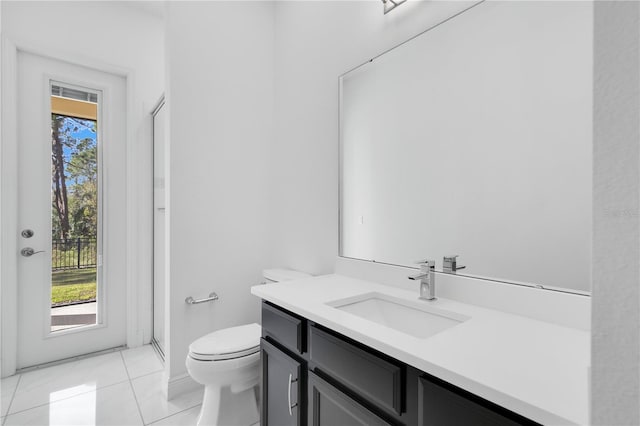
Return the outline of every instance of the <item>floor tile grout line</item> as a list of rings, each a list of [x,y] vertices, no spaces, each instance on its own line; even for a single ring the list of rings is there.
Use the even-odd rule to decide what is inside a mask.
[[[140,378],[146,377],[155,374],[164,372],[163,371],[163,369],[159,370],[158,370],[150,372],[134,377],[129,380],[134,381]],[[1,3],[2,0],[0,0]]]
[[[18,386],[19,386],[23,376],[24,375],[20,374],[17,381],[16,385],[13,390],[9,404],[7,408],[7,412],[6,412],[3,420],[2,425],[5,423],[10,411],[17,392]]]
[[[32,409],[38,408],[57,403],[58,402],[70,399],[81,395],[85,395],[92,392],[97,392],[98,390],[102,390],[111,387],[122,384],[129,380],[124,380],[119,382],[114,383],[97,388],[93,390],[81,392],[77,394],[62,398],[55,401],[50,402],[38,405],[21,410],[11,413],[7,413],[4,420],[11,415],[22,413],[28,411]]]
[[[161,418],[157,419],[150,423],[145,423],[145,426],[150,426],[161,421],[177,415],[186,411],[193,409],[202,405],[202,403],[198,403],[198,404],[192,406],[181,410],[172,414],[166,416]]]
[[[133,384],[131,380],[129,380],[129,384],[131,391],[133,395],[134,401],[136,404],[142,425],[146,425],[145,420],[143,415],[142,410],[138,401],[137,395],[133,386]]]
[[[129,374],[129,372],[126,361],[123,354],[123,353],[122,349],[120,352],[125,368],[126,371],[130,381],[132,381],[142,377],[144,377],[160,372],[164,370],[164,364],[162,361],[163,368],[133,377]],[[157,353],[156,356],[157,358]]]
[[[128,369],[127,364],[124,358],[122,351],[119,351],[120,357],[123,363],[124,368],[128,379],[130,383],[132,381],[131,376]]]
[[[129,377],[130,385],[134,394],[135,401],[138,407],[138,409],[144,425],[151,425],[173,416],[194,408],[202,404],[200,403],[183,409],[179,411],[152,421],[147,424],[142,413],[142,410],[138,401],[134,386],[133,385],[133,381],[143,377],[145,377],[162,372],[165,369],[162,369],[131,378],[129,375],[128,369],[126,366],[126,361],[124,360],[124,356],[121,350],[121,355],[127,371]],[[157,354],[154,355],[157,357]]]
[[[103,354],[98,352],[95,356],[88,356],[88,357],[59,364],[49,366],[43,368],[39,368],[21,373],[20,372],[19,385],[21,382],[23,377],[32,373],[45,371],[51,368],[55,368],[59,366],[72,366],[85,360],[94,359],[104,355],[114,354],[121,351],[110,350],[112,352]],[[100,389],[124,382],[125,380],[118,382],[109,384],[104,386],[96,387],[95,391],[96,390]],[[18,392],[18,386],[16,385],[15,393],[14,396],[22,392]],[[83,394],[92,391],[87,391],[86,392],[82,392],[79,394]],[[47,404],[42,404],[38,406],[46,405]],[[126,364],[125,366],[125,373],[126,371]],[[60,399],[67,399],[68,397]]]
[[[62,398],[55,401],[36,405],[35,406],[20,410],[10,413],[11,408],[18,392],[18,388],[23,378],[24,373],[20,373],[15,387],[13,390],[10,402],[7,408],[7,412],[0,423],[1,426],[5,425],[8,419],[8,417],[34,409],[43,407],[76,397],[100,390],[128,382],[131,389],[134,395],[134,400],[138,409],[142,424],[146,424],[142,415],[141,408],[136,395],[133,385],[133,380],[161,372],[163,369],[151,372],[133,378],[132,379],[123,354],[123,350],[119,350],[120,356],[127,375],[127,379],[114,383],[108,385],[102,386],[90,391],[81,392],[77,394]],[[198,404],[192,406],[173,414],[174,415],[193,408]],[[171,416],[167,416],[153,421],[156,422]]]
[[[128,369],[127,364],[122,351],[120,351],[121,358],[123,362],[128,379],[129,386],[133,395],[134,401],[136,405],[140,419],[143,425],[146,425],[145,420],[143,415],[142,410],[138,401],[137,395],[133,386],[132,380]]]

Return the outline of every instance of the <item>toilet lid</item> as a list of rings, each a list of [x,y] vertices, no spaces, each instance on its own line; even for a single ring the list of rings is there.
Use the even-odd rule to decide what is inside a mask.
[[[255,323],[219,330],[206,335],[192,342],[189,348],[189,354],[192,358],[202,360],[219,360],[236,358],[249,355],[259,351],[261,332],[261,326]]]

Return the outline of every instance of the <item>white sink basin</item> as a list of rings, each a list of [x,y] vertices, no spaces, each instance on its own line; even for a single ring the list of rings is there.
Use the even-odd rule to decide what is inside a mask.
[[[405,300],[374,292],[329,302],[326,304],[342,311],[347,312],[373,322],[419,338],[427,338],[470,319],[469,317],[427,305],[432,302],[418,300],[414,301]]]

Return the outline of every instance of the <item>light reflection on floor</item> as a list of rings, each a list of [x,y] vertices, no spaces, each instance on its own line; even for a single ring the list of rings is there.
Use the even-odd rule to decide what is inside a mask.
[[[63,426],[82,425],[195,425],[202,399],[202,389],[178,397],[167,402],[162,389],[163,364],[150,345],[139,348],[115,352],[36,370],[3,379],[0,393],[2,401],[1,425],[59,425]]]
[[[98,408],[96,398],[96,382],[76,386],[75,389],[65,389],[56,392],[52,392],[50,396],[49,413],[49,425],[62,426],[75,424],[96,425],[96,413]],[[64,394],[68,394],[70,390],[72,394],[77,395],[76,398],[64,399]]]

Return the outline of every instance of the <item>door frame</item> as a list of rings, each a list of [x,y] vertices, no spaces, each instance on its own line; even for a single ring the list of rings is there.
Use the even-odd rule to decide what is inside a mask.
[[[138,243],[148,237],[144,232],[144,227],[137,225],[140,214],[137,202],[139,189],[136,184],[149,171],[139,166],[137,151],[135,144],[136,126],[134,114],[133,87],[135,72],[131,69],[104,63],[46,47],[8,39],[4,35],[0,41],[2,50],[0,75],[1,79],[0,86],[1,99],[0,106],[1,121],[0,166],[0,317],[1,324],[0,333],[1,344],[0,353],[1,367],[0,376],[5,377],[15,373],[17,364],[17,299],[18,295],[17,282],[18,238],[17,221],[18,217],[17,206],[18,195],[17,176],[17,54],[21,51],[110,73],[123,77],[126,82],[126,172],[127,176],[126,237],[126,312],[127,316],[126,343],[128,347],[141,346],[151,324],[143,317],[148,308],[148,301],[144,299],[151,291],[135,284],[142,265],[148,264],[138,250]]]

